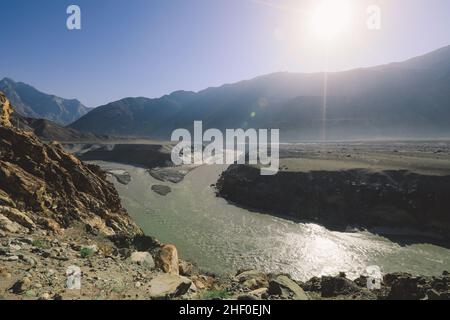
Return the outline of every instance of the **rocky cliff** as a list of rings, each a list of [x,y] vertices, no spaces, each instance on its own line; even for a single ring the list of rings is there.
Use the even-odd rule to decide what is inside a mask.
[[[310,172],[283,171],[274,176],[261,176],[258,168],[245,165],[232,165],[220,178],[217,185],[219,195],[239,205],[301,220],[318,222],[333,230],[345,230],[347,226],[409,228],[447,238],[450,230],[450,202],[448,196],[450,188],[450,176],[424,175],[403,170],[377,171],[363,169],[308,171]]]
[[[38,229],[44,229],[58,234],[75,223],[80,223],[90,230],[94,230],[107,235],[111,235],[123,233],[132,234],[137,234],[142,231],[131,221],[126,212],[122,207],[119,197],[113,185],[106,180],[106,175],[96,166],[85,164],[70,154],[64,152],[58,144],[46,144],[42,142],[32,133],[12,127],[9,120],[12,112],[11,105],[4,95],[0,94],[1,111],[0,142],[0,229],[4,229],[10,232]]]
[[[13,110],[8,99],[6,97],[1,91],[0,93],[0,101],[1,109],[0,120],[0,124],[1,126],[10,127],[11,125],[10,118],[13,112]]]

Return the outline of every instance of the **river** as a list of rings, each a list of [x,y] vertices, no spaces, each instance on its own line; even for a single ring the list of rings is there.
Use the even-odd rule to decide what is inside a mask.
[[[220,173],[227,167],[218,165],[199,167],[189,173],[181,183],[161,183],[150,176],[145,169],[127,165],[102,162],[95,162],[106,169],[123,169],[130,173],[132,180],[128,185],[123,185],[112,179],[121,197],[124,206],[135,221],[139,224],[146,234],[153,236],[162,242],[175,244],[182,258],[195,262],[202,270],[217,273],[234,273],[241,268],[253,268],[269,272],[279,272],[288,273],[298,280],[305,280],[315,276],[334,275],[341,271],[346,272],[350,278],[354,278],[365,272],[367,266],[378,265],[384,273],[400,271],[426,275],[440,275],[443,270],[450,269],[450,250],[430,244],[418,244],[402,246],[385,238],[365,231],[352,233],[332,232],[321,226],[314,224],[299,223],[239,208],[216,196],[212,184],[216,183]],[[172,192],[164,197],[153,192],[150,187],[155,184],[163,184],[172,187]]]

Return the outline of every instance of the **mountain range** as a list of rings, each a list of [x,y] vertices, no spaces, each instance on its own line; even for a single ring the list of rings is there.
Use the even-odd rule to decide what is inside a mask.
[[[4,93],[15,107],[16,112],[25,117],[32,118],[39,118],[50,120],[62,125],[66,125],[73,122],[87,113],[89,109],[76,99],[66,99],[53,95],[46,94],[25,83],[17,82],[9,78],[5,78],[0,81],[0,91],[4,92]]]
[[[75,137],[80,132],[120,137],[141,137],[168,140],[172,131],[178,128],[192,129],[194,120],[203,120],[203,129],[216,128],[221,130],[239,128],[279,128],[282,141],[320,140],[324,132],[326,140],[343,140],[405,138],[450,138],[450,45],[419,57],[386,65],[329,73],[275,73],[235,83],[207,89],[198,92],[177,91],[159,98],[129,97],[89,110],[77,100],[67,100],[40,92],[28,85],[5,78],[0,83],[0,91],[4,91],[18,112],[26,117],[47,119],[64,125],[70,124],[65,128],[72,131],[63,134]],[[60,125],[56,130],[62,132],[64,128]]]
[[[204,129],[211,128],[279,128],[282,140],[316,140],[320,138],[324,111],[326,112],[325,123],[326,139],[426,138],[450,137],[450,45],[431,53],[402,62],[379,66],[332,73],[276,73],[197,92],[178,91],[157,99],[139,98],[127,98],[96,108],[69,126],[80,131],[120,136],[132,136],[168,139],[175,128],[192,128],[194,120],[202,120]],[[326,80],[326,109],[323,109]]]

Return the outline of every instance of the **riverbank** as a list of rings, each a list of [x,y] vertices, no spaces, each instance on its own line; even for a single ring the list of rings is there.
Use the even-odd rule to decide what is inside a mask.
[[[296,221],[308,221],[321,224],[332,230],[343,231],[356,228],[366,228],[380,232],[389,229],[392,234],[401,234],[429,238],[442,244],[450,243],[449,233],[450,229],[450,203],[448,196],[450,189],[450,158],[446,144],[439,143],[429,150],[421,152],[412,150],[418,145],[402,145],[403,149],[382,148],[381,144],[359,146],[333,147],[329,146],[304,149],[296,155],[292,149],[286,151],[280,164],[281,170],[276,176],[260,176],[258,167],[247,165],[232,165],[222,175],[217,184],[218,195],[240,206],[292,219]]]

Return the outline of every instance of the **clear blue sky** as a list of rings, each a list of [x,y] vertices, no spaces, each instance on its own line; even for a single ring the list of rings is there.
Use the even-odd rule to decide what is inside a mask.
[[[300,10],[311,10],[318,0],[107,0],[1,0],[0,15],[1,41],[0,54],[0,77],[8,77],[28,83],[43,91],[68,98],[76,97],[89,106],[93,107],[128,96],[156,97],[179,89],[198,90],[278,71],[305,72],[323,71],[326,66],[317,43],[312,39]],[[450,0],[348,0],[353,2],[353,27],[342,42],[331,45],[331,55],[328,65],[329,70],[341,70],[403,60],[450,44]],[[369,3],[379,4],[382,10],[382,30],[370,32],[365,26],[366,8]],[[78,4],[82,11],[82,30],[70,31],[66,29],[66,9],[69,4]]]

